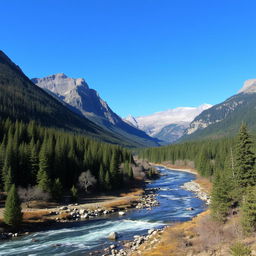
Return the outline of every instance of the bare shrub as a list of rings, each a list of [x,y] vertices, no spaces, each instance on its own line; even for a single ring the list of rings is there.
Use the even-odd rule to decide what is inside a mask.
[[[144,179],[145,177],[145,172],[144,172],[145,170],[142,165],[138,166],[132,165],[133,173],[134,177],[137,179]]]
[[[206,216],[200,220],[195,230],[198,234],[200,243],[199,244],[201,248],[199,249],[204,250],[209,250],[215,247],[220,245],[224,238],[223,233],[223,224],[213,221],[211,217],[210,216]]]
[[[18,187],[18,194],[20,199],[26,204],[27,208],[30,208],[30,202],[36,200],[38,200],[47,201],[50,197],[49,193],[42,191],[39,187],[35,186],[33,187],[29,185],[27,188]]]
[[[90,170],[85,171],[87,172],[82,172],[80,176],[79,177],[79,184],[80,188],[86,190],[84,191],[88,192],[89,187],[93,187],[97,182],[96,178],[92,175]]]

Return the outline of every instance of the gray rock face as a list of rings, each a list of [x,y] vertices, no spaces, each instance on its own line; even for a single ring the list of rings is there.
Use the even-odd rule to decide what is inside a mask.
[[[53,93],[55,95],[61,100],[65,102],[73,107],[82,114],[93,121],[98,123],[97,120],[99,117],[107,119],[110,123],[115,124],[118,122],[118,117],[109,107],[106,102],[102,100],[96,91],[90,88],[83,78],[76,79],[67,77],[64,73],[60,73],[43,78],[37,78],[31,79],[35,84],[51,94]]]
[[[239,91],[238,93],[256,93],[256,79],[250,79],[245,81],[243,86]]]
[[[79,114],[84,116],[102,127],[120,135],[142,146],[158,146],[158,140],[152,138],[142,131],[133,126],[130,125],[125,122],[115,113],[111,109],[108,105],[99,95],[96,90],[90,88],[83,78],[70,78],[62,73],[57,74],[42,78],[36,78],[32,79],[32,82],[56,98],[73,111]]]

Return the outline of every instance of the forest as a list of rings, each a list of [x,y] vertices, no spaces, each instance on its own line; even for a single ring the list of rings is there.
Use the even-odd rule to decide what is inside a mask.
[[[97,190],[108,190],[120,188],[125,182],[128,183],[133,177],[131,166],[134,162],[132,155],[130,151],[122,147],[97,141],[85,136],[41,126],[32,121],[27,124],[22,122],[13,122],[8,119],[0,122],[0,160],[1,178],[0,185],[2,190],[7,192],[13,183],[16,187],[39,186],[45,191],[53,194],[54,189],[54,185],[61,187],[65,192],[78,184],[78,179],[82,172],[90,171],[90,175],[95,178],[96,182],[95,186]],[[119,167],[123,163],[122,168]]]

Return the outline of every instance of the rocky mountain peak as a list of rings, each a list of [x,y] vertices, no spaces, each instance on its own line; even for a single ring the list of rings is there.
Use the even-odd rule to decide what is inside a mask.
[[[256,93],[256,79],[250,79],[245,81],[243,86],[242,89],[240,89],[238,93]]]

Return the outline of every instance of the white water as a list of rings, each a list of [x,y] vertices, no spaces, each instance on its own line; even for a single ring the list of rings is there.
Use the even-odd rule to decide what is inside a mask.
[[[155,207],[150,211],[145,209],[141,210],[133,210],[129,212],[124,216],[115,215],[104,219],[96,219],[81,223],[75,223],[72,227],[46,231],[40,232],[8,241],[0,242],[0,255],[35,255],[39,256],[56,255],[88,255],[89,251],[102,249],[112,244],[106,237],[112,232],[117,232],[119,235],[119,240],[127,240],[132,239],[133,235],[146,233],[148,229],[159,228],[176,221],[186,221],[200,212],[204,210],[204,203],[200,200],[196,198],[192,192],[186,191],[180,188],[184,183],[193,179],[194,175],[188,173],[173,171],[168,171],[163,168],[158,168],[166,175],[155,181],[151,184],[147,185],[148,188],[160,188],[157,198],[160,202],[160,206]],[[197,209],[194,211],[187,211],[188,206]]]

